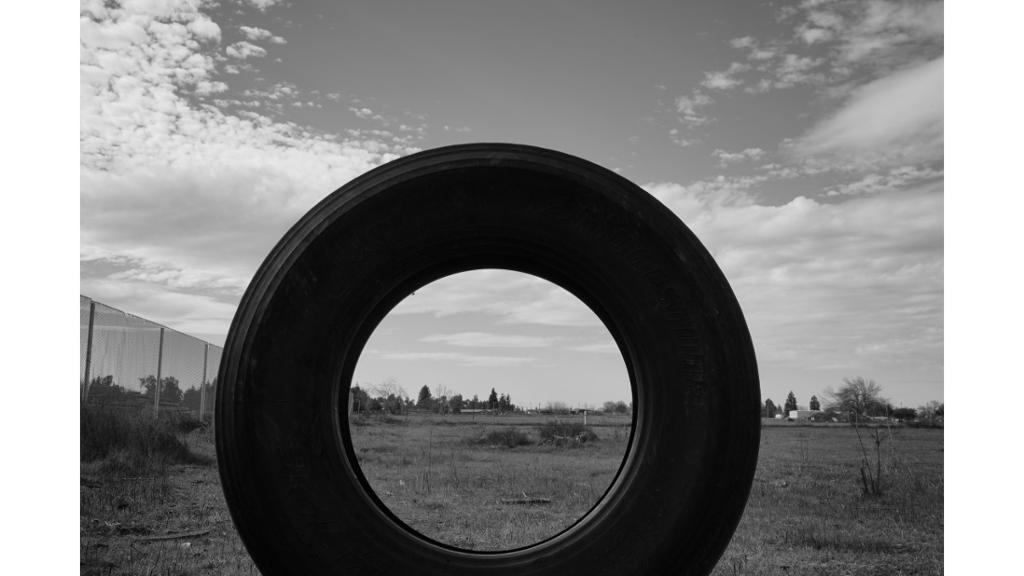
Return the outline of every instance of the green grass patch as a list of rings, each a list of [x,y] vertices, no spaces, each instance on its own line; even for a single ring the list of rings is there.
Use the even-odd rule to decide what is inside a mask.
[[[169,464],[209,464],[212,460],[194,453],[182,436],[200,427],[201,423],[193,417],[174,414],[161,414],[159,418],[153,418],[151,414],[119,409],[88,406],[82,406],[80,420],[80,458],[82,462],[98,463],[97,470],[101,473],[124,476],[141,476],[161,472]]]

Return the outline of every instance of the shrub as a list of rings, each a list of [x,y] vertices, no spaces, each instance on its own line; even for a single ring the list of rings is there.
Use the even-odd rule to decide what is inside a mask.
[[[577,422],[565,423],[554,421],[550,421],[538,427],[542,443],[546,443],[550,442],[558,445],[570,443],[577,445],[600,439],[596,433],[589,427]]]
[[[123,473],[130,470],[140,475],[160,469],[171,463],[209,463],[208,459],[193,453],[180,435],[182,429],[192,426],[191,420],[187,425],[176,415],[162,415],[156,419],[147,413],[126,410],[83,406],[80,419],[80,459],[85,462],[106,460],[102,468]]]
[[[186,434],[198,429],[204,428],[209,425],[189,411],[184,413],[170,413],[164,417],[170,420],[179,432]]]
[[[476,444],[500,446],[511,448],[519,446],[528,445],[532,443],[528,435],[514,428],[499,430],[492,430],[475,440]]]

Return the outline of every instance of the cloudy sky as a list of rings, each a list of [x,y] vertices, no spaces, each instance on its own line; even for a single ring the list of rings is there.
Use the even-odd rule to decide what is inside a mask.
[[[939,2],[898,1],[710,2],[431,2],[429,9],[417,3],[141,0],[133,2],[82,1],[80,25],[80,272],[81,294],[220,344],[242,292],[272,245],[316,201],[362,172],[411,152],[448,144],[481,141],[519,142],[557,149],[614,169],[651,192],[688,224],[718,261],[739,296],[757,348],[764,397],[780,402],[791,389],[802,403],[850,375],[875,379],[895,403],[912,406],[943,397],[943,5]],[[528,277],[486,270],[448,279],[402,304],[372,338],[355,378],[375,383],[394,376],[408,392],[438,383],[470,395],[493,384],[525,404],[580,398],[592,403],[627,397],[624,371],[601,325],[560,289]],[[560,397],[568,373],[583,384]]]

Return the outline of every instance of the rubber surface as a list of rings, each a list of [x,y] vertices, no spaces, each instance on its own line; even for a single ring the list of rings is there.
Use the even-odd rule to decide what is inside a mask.
[[[320,202],[285,235],[256,273],[235,314],[220,366],[216,408],[216,438],[222,484],[234,523],[263,575],[296,574],[462,575],[466,574],[545,575],[708,574],[721,556],[743,512],[756,466],[760,429],[760,395],[754,350],[742,312],[726,280],[706,249],[675,215],[638,186],[595,164],[551,150],[508,144],[470,144],[430,150],[391,162],[355,179]],[[627,458],[608,492],[584,519],[559,535],[531,547],[505,552],[470,552],[448,547],[412,533],[379,502],[360,472],[348,433],[346,395],[357,359],[372,330],[392,307],[415,289],[441,277],[476,268],[505,268],[533,274],[562,286],[588,304],[607,325],[623,353],[633,386],[634,424]]]

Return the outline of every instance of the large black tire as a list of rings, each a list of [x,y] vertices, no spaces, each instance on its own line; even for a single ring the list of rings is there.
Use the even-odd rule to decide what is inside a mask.
[[[755,355],[743,314],[725,278],[705,248],[677,217],[642,189],[604,168],[562,153],[519,145],[473,144],[426,151],[386,164],[348,183],[318,204],[285,235],[256,273],[235,314],[220,367],[216,407],[216,440],[222,484],[234,523],[262,574],[515,575],[708,574],[724,551],[742,515],[755,470],[760,435],[760,397]],[[441,277],[476,268],[504,268],[534,274],[566,288],[592,308],[607,325],[624,355],[633,388],[634,424],[627,457],[607,493],[585,518],[557,536],[532,546],[507,552],[469,552],[440,544],[412,532],[381,504],[359,469],[346,422],[347,392],[361,348],[384,315],[411,291]]]

